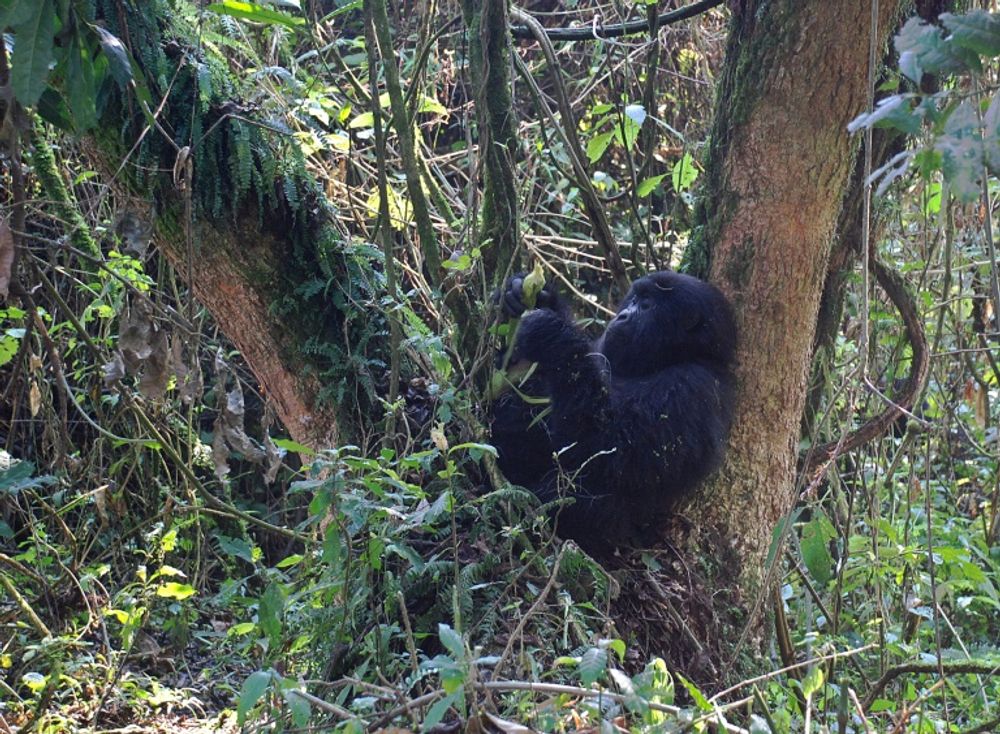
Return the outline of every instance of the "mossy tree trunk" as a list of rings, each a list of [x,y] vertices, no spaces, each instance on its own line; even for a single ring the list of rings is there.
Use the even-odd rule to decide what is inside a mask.
[[[708,571],[707,585],[734,591],[722,597],[741,608],[724,611],[735,628],[725,634],[730,657],[746,642],[760,641],[767,596],[766,561],[774,530],[794,506],[797,447],[819,305],[834,234],[852,169],[856,144],[847,134],[847,123],[866,108],[871,32],[875,32],[879,60],[901,4],[899,0],[880,0],[877,28],[872,29],[871,0],[744,0],[735,8],[720,86],[698,233],[688,258],[691,269],[718,284],[735,304],[741,337],[738,358],[739,390],[728,456],[719,474],[686,506],[684,514],[698,531],[691,544],[711,553],[717,564]]]
[[[469,34],[469,59],[478,127],[479,151],[483,172],[483,199],[477,244],[483,245],[483,256],[487,279],[500,277],[496,270],[507,265],[514,258],[520,237],[516,160],[520,157],[511,89],[511,44],[506,0],[463,0],[463,11]]]

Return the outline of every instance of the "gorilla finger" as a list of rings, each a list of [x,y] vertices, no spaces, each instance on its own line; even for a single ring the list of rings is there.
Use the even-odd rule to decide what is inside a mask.
[[[503,311],[509,316],[514,317],[518,317],[522,315],[526,309],[519,296],[508,292],[504,294],[503,303]]]

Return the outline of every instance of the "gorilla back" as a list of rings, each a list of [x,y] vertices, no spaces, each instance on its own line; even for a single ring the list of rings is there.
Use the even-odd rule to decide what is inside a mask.
[[[557,532],[592,547],[649,540],[675,505],[721,463],[732,415],[736,329],[730,306],[718,288],[690,276],[664,270],[636,280],[600,339],[592,343],[573,322],[563,302],[548,286],[538,301],[540,307],[522,317],[514,352],[515,358],[539,363],[533,377],[519,391],[507,391],[492,406],[492,431],[501,469],[510,481],[527,487],[544,502],[570,497],[556,509]],[[521,313],[521,276],[509,280],[501,300],[507,313]],[[549,406],[523,400],[523,394],[549,398]]]

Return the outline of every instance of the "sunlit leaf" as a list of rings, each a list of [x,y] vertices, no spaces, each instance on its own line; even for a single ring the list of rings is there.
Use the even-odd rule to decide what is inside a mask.
[[[245,20],[267,24],[278,24],[293,28],[304,24],[306,20],[282,12],[269,9],[255,3],[245,2],[238,0],[223,0],[223,2],[208,5],[207,9],[218,14],[230,16]]]
[[[180,601],[188,598],[197,593],[195,588],[189,584],[184,584],[176,582],[169,582],[159,586],[156,590],[156,595],[162,597],[176,599]]]
[[[697,178],[699,173],[695,165],[693,157],[689,153],[685,153],[674,165],[671,172],[671,179],[674,190],[679,193],[689,189]]]
[[[640,182],[636,190],[636,195],[641,198],[647,196],[658,187],[667,174],[661,174],[655,176],[649,177]]]

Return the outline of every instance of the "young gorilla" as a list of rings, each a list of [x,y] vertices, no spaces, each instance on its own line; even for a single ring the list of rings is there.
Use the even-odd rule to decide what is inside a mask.
[[[548,284],[538,297],[537,309],[522,317],[513,359],[539,363],[536,373],[520,391],[507,391],[493,405],[492,432],[501,470],[510,481],[528,488],[545,503],[567,496],[574,500],[557,512],[557,531],[592,548],[650,539],[672,506],[719,466],[731,421],[734,379],[732,371],[737,333],[729,304],[717,288],[687,275],[666,271],[638,278],[600,339],[593,343],[575,326],[565,304]],[[500,305],[509,316],[525,311],[521,298],[523,276],[515,276],[507,284]],[[549,406],[526,402],[521,395],[549,397]]]

